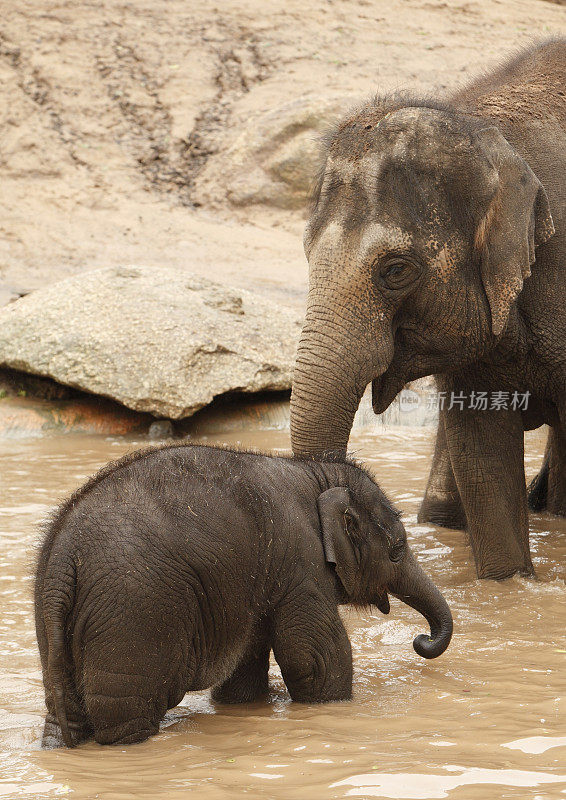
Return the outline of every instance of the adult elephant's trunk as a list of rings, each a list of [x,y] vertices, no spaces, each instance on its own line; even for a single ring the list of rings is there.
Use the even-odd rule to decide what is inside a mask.
[[[422,569],[409,550],[403,560],[399,565],[399,572],[396,578],[389,586],[391,593],[399,599],[419,612],[427,619],[431,631],[430,636],[422,634],[416,637],[413,643],[415,651],[424,658],[435,658],[443,653],[449,645],[453,629],[453,622],[450,610],[443,596],[434,584]]]
[[[338,453],[346,451],[354,416],[365,389],[374,376],[386,368],[392,354],[392,345],[382,346],[376,359],[377,345],[375,333],[370,330],[366,318],[358,319],[356,315],[348,311],[342,298],[325,302],[323,306],[312,299],[313,290],[311,289],[308,310],[297,353],[291,400],[291,439],[293,452],[297,455],[319,456],[325,453]],[[391,338],[389,332],[385,340]]]
[[[345,452],[355,413],[368,380],[363,375],[357,385],[352,370],[343,347],[328,330],[321,330],[319,326],[311,325],[306,321],[297,353],[291,400],[291,439],[293,451],[296,455],[320,455],[331,452]]]

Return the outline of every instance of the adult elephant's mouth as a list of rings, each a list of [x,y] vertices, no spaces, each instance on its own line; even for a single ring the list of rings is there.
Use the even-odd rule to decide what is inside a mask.
[[[395,339],[395,349],[393,358],[386,370],[372,380],[372,406],[375,414],[383,414],[406,384],[417,379],[444,371],[444,360],[435,353],[415,352],[417,346],[408,339],[408,332],[404,330],[398,330]]]
[[[384,413],[397,395],[409,381],[415,379],[413,374],[417,365],[414,361],[414,356],[407,344],[407,331],[399,327],[395,333],[393,358],[383,373],[373,378],[372,383],[372,406],[375,414]]]
[[[372,380],[372,406],[375,414],[383,414],[397,395],[403,388],[408,379],[392,376],[388,370],[380,376]]]

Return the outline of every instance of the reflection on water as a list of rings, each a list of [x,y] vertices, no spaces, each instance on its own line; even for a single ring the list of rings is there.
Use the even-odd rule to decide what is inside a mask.
[[[272,702],[242,707],[214,707],[207,692],[190,694],[167,716],[160,735],[140,745],[105,749],[91,742],[73,751],[42,751],[39,747],[43,710],[43,694],[33,626],[30,577],[39,519],[58,501],[106,461],[146,442],[90,437],[63,437],[0,444],[0,749],[0,798],[49,798],[69,796],[78,800],[163,800],[193,793],[204,800],[245,796],[290,800],[310,798],[442,798],[478,800],[566,798],[565,678],[566,646],[565,637],[566,521],[539,514],[531,517],[531,540],[538,581],[515,579],[500,584],[476,581],[465,534],[417,524],[416,514],[424,489],[432,445],[432,431],[412,428],[373,432],[356,430],[351,448],[367,463],[402,510],[414,551],[447,598],[455,617],[455,634],[448,652],[437,661],[423,661],[412,651],[412,638],[423,629],[422,617],[393,600],[391,615],[344,610],[355,658],[355,694],[353,702],[320,706],[289,704],[277,667],[272,666]],[[215,441],[282,450],[288,447],[287,431],[220,434]],[[527,471],[530,478],[539,466],[544,444],[542,433],[528,437]]]
[[[456,788],[473,785],[496,785],[510,787],[533,788],[548,784],[565,784],[566,775],[556,775],[539,772],[531,772],[503,769],[498,770],[477,768],[463,769],[459,767],[448,766],[444,768],[451,773],[443,775],[384,773],[354,776],[338,782],[330,787],[351,786],[356,787],[347,792],[347,796],[360,796],[386,798],[397,798],[401,797],[418,799],[449,797],[449,792]]]

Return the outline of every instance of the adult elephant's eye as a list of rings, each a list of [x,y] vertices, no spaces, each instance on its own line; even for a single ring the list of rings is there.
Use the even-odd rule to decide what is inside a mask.
[[[412,283],[418,275],[419,271],[415,265],[409,261],[396,258],[387,261],[381,268],[379,275],[381,281],[388,289],[399,289],[404,288]]]

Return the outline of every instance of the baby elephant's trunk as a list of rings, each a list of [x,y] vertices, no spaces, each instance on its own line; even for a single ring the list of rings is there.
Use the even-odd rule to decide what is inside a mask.
[[[453,622],[450,610],[443,596],[419,565],[410,550],[399,565],[401,569],[396,579],[389,587],[393,595],[422,614],[428,621],[431,631],[430,636],[421,634],[414,639],[413,645],[416,652],[424,658],[436,658],[444,652],[450,643],[453,629]]]

